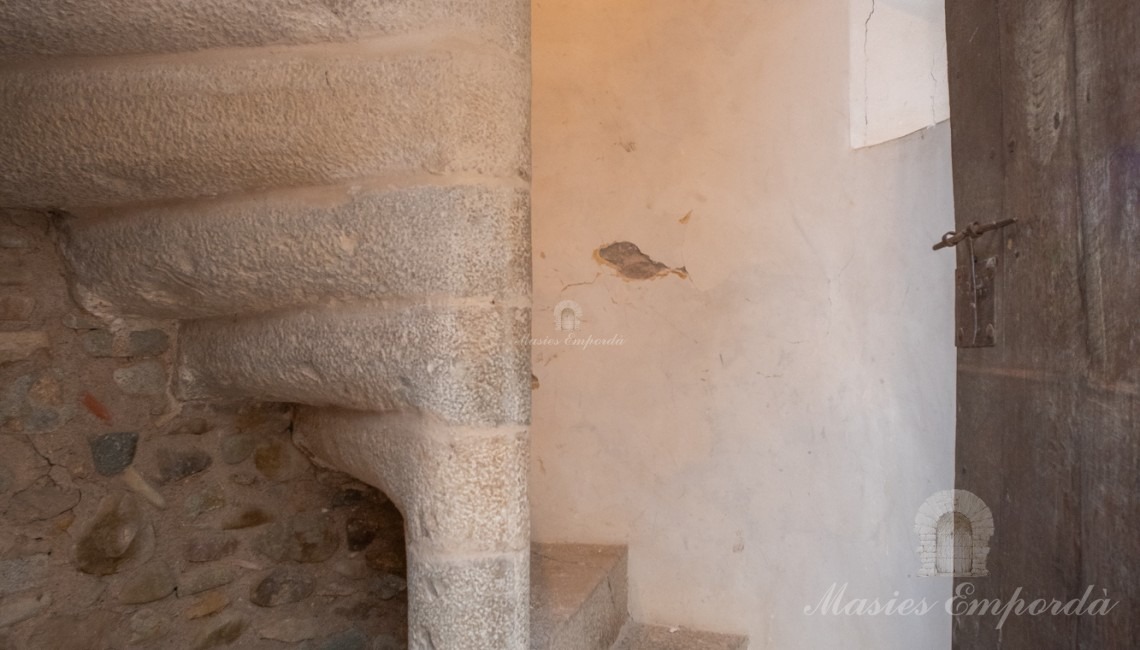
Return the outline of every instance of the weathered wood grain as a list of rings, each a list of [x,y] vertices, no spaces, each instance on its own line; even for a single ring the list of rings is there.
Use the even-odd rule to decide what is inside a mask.
[[[960,649],[1131,648],[1140,643],[1140,233],[1140,3],[1133,0],[958,0],[947,4],[955,191],[957,227],[1014,216],[1019,224],[977,240],[975,254],[1000,257],[997,285],[997,347],[959,350],[958,396],[957,487],[974,492],[990,505],[996,524],[987,578],[974,579],[975,597],[1009,599],[1019,586],[1025,598],[1078,599],[1088,586],[1120,603],[1108,616],[1010,616],[999,633],[996,617],[955,617],[953,646]],[[966,264],[968,252],[960,245],[958,263]]]

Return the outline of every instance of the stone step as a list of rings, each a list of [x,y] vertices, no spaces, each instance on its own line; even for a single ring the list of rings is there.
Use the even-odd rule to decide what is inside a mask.
[[[401,46],[372,48],[366,43],[276,52],[207,52],[188,57],[97,61],[78,66],[63,63],[0,68],[0,156],[7,166],[0,178],[0,204],[65,210],[221,195],[279,187],[318,186],[423,170],[435,174],[468,173],[499,178],[517,178],[528,165],[527,141],[529,70],[525,64],[497,49],[432,42],[408,50]]]
[[[77,3],[72,0],[40,0],[0,3],[0,62],[43,57],[169,53],[223,47],[275,46],[346,41],[376,35],[389,37],[448,30],[475,33],[504,49],[520,55],[525,54],[529,3],[522,0],[357,0],[335,3],[324,0],[198,0],[189,3],[184,0],[108,0],[98,3]]]
[[[619,638],[609,650],[748,650],[748,637],[713,633],[661,626],[644,625],[630,622],[623,629]]]
[[[379,412],[398,410],[431,416],[453,425],[488,426],[529,422],[529,313],[524,309],[486,305],[439,306],[435,305],[386,306],[362,304],[236,319],[215,319],[183,322],[179,338],[178,395],[187,400],[244,398]]]
[[[625,547],[564,544],[532,544],[531,561],[531,650],[606,650],[614,643],[627,619],[627,556]]]
[[[364,187],[348,185],[291,189],[232,199],[198,201],[115,210],[109,215],[81,212],[77,218],[60,220],[61,246],[77,284],[76,293],[90,310],[110,309],[119,315],[158,319],[193,319],[265,312],[314,304],[431,297],[482,297],[523,300],[529,293],[531,267],[528,193],[525,187],[458,179],[422,175],[409,185]]]

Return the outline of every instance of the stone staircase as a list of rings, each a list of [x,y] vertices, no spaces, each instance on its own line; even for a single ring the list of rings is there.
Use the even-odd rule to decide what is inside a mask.
[[[748,642],[745,637],[639,624],[628,618],[627,554],[625,547],[563,544],[533,544],[531,554],[531,650],[746,650]]]
[[[383,490],[404,513],[408,551],[409,645],[430,650],[524,650],[533,637],[540,648],[608,648],[626,623],[624,552],[574,547],[539,547],[531,568],[526,486],[530,411],[529,4],[526,0],[361,0],[347,4],[319,0],[222,2],[107,0],[78,7],[62,0],[25,0],[0,6],[0,206],[53,211],[74,298],[111,328],[129,318],[177,321],[177,377],[165,391],[182,400],[244,399],[296,403],[295,441],[319,463],[348,473]],[[657,638],[651,630],[627,627],[623,643],[637,649]],[[536,581],[535,600],[529,604],[528,574]]]
[[[409,639],[412,648],[521,650],[528,645],[529,519],[526,488],[530,388],[529,93],[529,1],[366,0],[331,4],[323,0],[220,2],[108,0],[74,8],[70,2],[26,0],[0,6],[0,206],[53,212],[75,300],[114,330],[129,318],[177,321],[177,376],[166,390],[177,399],[278,401],[298,404],[297,442],[320,463],[380,487],[400,508],[407,522]]]

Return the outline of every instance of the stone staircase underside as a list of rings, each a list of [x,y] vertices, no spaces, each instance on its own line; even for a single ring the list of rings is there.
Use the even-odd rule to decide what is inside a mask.
[[[109,325],[128,317],[179,321],[177,375],[170,392],[186,400],[247,398],[300,404],[297,435],[318,460],[383,488],[406,515],[410,646],[435,650],[524,650],[529,640],[529,520],[526,491],[529,409],[529,3],[525,0],[285,0],[105,0],[78,5],[68,0],[18,0],[0,5],[0,206],[53,211],[75,298]]]
[[[54,211],[73,294],[86,309],[110,324],[127,317],[179,320],[177,376],[170,392],[185,399],[242,398],[297,403],[296,441],[322,462],[382,488],[403,511],[407,525],[410,647],[417,650],[523,650],[529,647],[606,650],[626,623],[624,551],[539,547],[531,568],[526,483],[530,409],[529,2],[525,0],[200,0],[100,0],[15,0],[0,7],[0,206]],[[535,582],[535,646],[531,646],[529,577]]]

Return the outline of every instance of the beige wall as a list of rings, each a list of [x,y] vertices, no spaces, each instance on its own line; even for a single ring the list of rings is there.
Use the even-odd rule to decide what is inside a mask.
[[[584,348],[547,344],[534,346],[535,393],[531,488],[534,536],[541,541],[627,542],[631,547],[631,611],[639,620],[749,633],[753,648],[947,648],[951,628],[941,609],[924,617],[807,617],[803,612],[835,583],[849,583],[847,597],[923,597],[940,603],[949,593],[948,581],[919,577],[913,517],[928,495],[953,485],[952,255],[931,253],[930,244],[953,223],[948,125],[858,152],[849,149],[847,4],[815,0],[784,1],[538,0],[534,3],[534,177],[535,337],[557,337],[550,312],[560,300],[575,300],[584,312],[579,337],[620,338],[622,345]],[[627,282],[595,258],[594,250],[613,241],[631,241],[656,260],[689,273]]]

